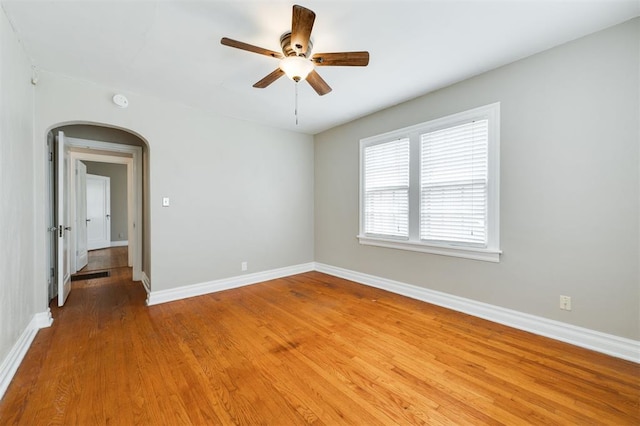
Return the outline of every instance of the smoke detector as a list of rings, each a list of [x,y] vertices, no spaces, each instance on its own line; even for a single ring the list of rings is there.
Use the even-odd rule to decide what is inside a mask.
[[[124,95],[120,94],[115,94],[112,99],[114,104],[121,108],[127,108],[129,103],[127,98]]]

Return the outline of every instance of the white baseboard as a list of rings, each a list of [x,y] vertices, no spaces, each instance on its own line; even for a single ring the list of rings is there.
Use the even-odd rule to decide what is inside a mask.
[[[33,324],[38,330],[44,328],[50,327],[53,323],[53,319],[50,308],[47,308],[47,310],[43,312],[37,313],[34,316],[32,320]]]
[[[7,355],[0,365],[0,399],[2,398],[32,343],[39,329],[49,327],[53,321],[49,307],[47,311],[35,314]]]
[[[149,292],[147,299],[147,305],[153,305],[216,292],[259,283],[261,282],[315,270],[314,269],[314,262],[297,265],[266,271],[243,275],[186,286],[167,290],[153,291]]]
[[[146,273],[143,270],[142,273],[142,277],[141,281],[146,291],[147,295],[149,295],[151,291],[151,285],[150,280]]]
[[[324,273],[388,291],[437,305],[526,331],[627,360],[640,363],[640,341],[620,337],[525,313],[496,306],[404,283],[320,263],[315,263],[315,270]]]
[[[123,240],[125,241],[111,241],[110,246],[111,247],[117,247],[128,246],[128,240]]]

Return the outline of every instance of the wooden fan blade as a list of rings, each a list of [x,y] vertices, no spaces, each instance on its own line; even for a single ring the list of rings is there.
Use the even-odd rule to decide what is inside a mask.
[[[313,55],[312,60],[316,66],[367,66],[369,62],[369,53],[366,51],[357,51],[355,52],[320,53]]]
[[[319,95],[322,96],[332,91],[331,87],[322,79],[322,77],[313,69],[310,74],[307,76],[306,80]]]
[[[284,57],[282,54],[277,52],[252,45],[225,37],[221,38],[221,44],[231,47],[264,55],[269,56],[280,59]]]
[[[277,68],[277,69],[253,85],[253,87],[258,88],[265,88],[271,84],[284,75],[284,72],[279,68]]]
[[[294,5],[293,7],[291,37],[291,46],[298,55],[306,55],[315,17],[315,12],[298,5]]]

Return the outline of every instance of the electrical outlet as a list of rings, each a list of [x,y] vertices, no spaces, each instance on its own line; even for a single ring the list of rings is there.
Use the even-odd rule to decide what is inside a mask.
[[[243,261],[242,263],[241,261],[241,271],[247,271],[248,269],[248,263],[247,261]]]
[[[563,310],[571,311],[572,310],[571,301],[571,297],[569,296],[560,295],[560,309]]]

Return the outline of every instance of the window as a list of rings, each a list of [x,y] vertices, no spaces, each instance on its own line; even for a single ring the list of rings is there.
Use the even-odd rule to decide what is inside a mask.
[[[365,177],[365,233],[373,235],[380,235],[404,238],[408,237],[409,197],[409,139],[405,138],[400,140],[373,145],[366,147],[364,151]]]
[[[365,244],[499,262],[499,102],[461,113],[369,138],[360,141],[361,174],[360,215],[360,243]]]

